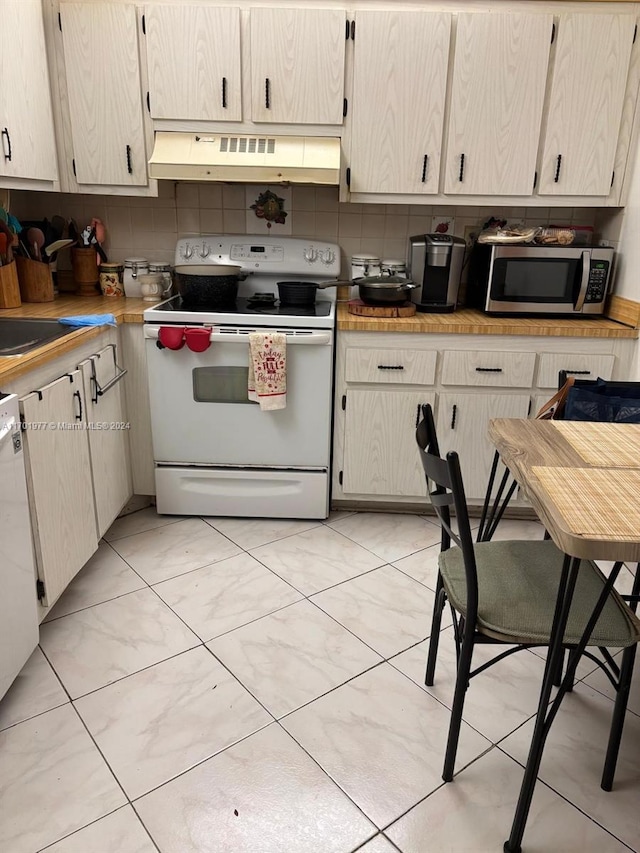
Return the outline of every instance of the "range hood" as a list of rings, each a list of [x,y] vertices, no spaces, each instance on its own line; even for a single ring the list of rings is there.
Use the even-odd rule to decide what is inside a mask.
[[[339,184],[340,164],[340,139],[327,137],[301,137],[262,135],[250,135],[156,131],[153,153],[149,162],[150,178],[180,180],[261,183],[301,183],[335,185]]]

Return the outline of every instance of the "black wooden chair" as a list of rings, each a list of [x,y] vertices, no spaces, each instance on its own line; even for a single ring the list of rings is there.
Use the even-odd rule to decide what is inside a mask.
[[[555,607],[559,580],[565,556],[551,540],[501,541],[473,542],[458,455],[454,451],[441,459],[431,406],[425,405],[416,432],[416,439],[427,482],[428,494],[441,524],[441,548],[425,680],[428,686],[433,686],[443,607],[448,600],[452,610],[457,658],[457,673],[443,773],[444,782],[452,781],[466,692],[471,679],[493,664],[515,652],[536,646],[548,646]],[[603,648],[625,648],[633,646],[640,640],[640,622],[615,590],[611,589],[587,644]],[[593,562],[582,560],[565,634],[565,650],[577,645],[607,579]],[[506,644],[515,647],[504,650],[475,670],[471,669],[474,648],[477,643]],[[601,661],[588,653],[589,657],[606,671]],[[455,510],[455,529],[451,522],[451,509]],[[567,678],[574,679],[575,667],[573,672],[567,673]]]

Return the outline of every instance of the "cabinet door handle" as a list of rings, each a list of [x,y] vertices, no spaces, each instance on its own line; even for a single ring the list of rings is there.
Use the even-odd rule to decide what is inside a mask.
[[[460,156],[459,182],[463,182],[464,175],[465,155],[463,152]]]
[[[226,109],[227,107],[227,81],[226,77],[222,77],[222,107]]]
[[[83,411],[82,400],[81,396],[80,391],[75,391],[72,395],[78,399],[79,409],[79,413],[75,415],[75,419],[81,421],[83,417]]]
[[[557,183],[559,182],[560,170],[561,170],[562,156],[560,153],[557,157],[556,168],[554,179],[554,182]]]
[[[378,365],[378,369],[381,370],[404,370],[404,366],[402,365]]]
[[[8,153],[4,153],[4,157],[6,161],[11,161],[12,157],[12,153],[10,137],[7,126],[2,131],[2,137],[6,136],[8,149]]]
[[[127,170],[129,174],[132,174],[133,172],[131,156],[131,147],[128,143],[126,146],[126,152]]]
[[[425,154],[423,160],[422,174],[421,179],[422,183],[426,182],[427,169],[428,161],[428,156],[429,155]]]
[[[270,80],[267,76],[265,79],[265,106],[268,110],[271,108],[270,85]]]
[[[502,373],[504,369],[497,367],[476,367],[475,370],[476,372],[495,373]]]
[[[457,414],[457,406],[455,403],[452,408],[451,429],[455,429]]]
[[[564,370],[564,373],[568,375],[590,375],[592,371],[588,370]]]

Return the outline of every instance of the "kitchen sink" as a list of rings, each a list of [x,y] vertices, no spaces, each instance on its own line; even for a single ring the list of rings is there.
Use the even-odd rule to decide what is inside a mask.
[[[61,324],[55,319],[1,318],[0,319],[0,357],[19,356],[51,341],[69,334],[77,329]]]

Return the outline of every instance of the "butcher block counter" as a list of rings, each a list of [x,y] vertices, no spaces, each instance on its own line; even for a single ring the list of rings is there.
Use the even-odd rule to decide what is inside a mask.
[[[387,318],[377,318],[358,316],[349,313],[346,304],[340,303],[337,312],[337,327],[339,331],[348,331],[468,335],[494,335],[591,338],[617,338],[638,339],[640,330],[603,317],[562,319],[519,317],[491,317],[476,309],[462,308],[451,313],[427,314],[418,313],[411,317]]]
[[[143,323],[143,311],[151,305],[140,298],[85,297],[66,295],[57,297],[54,301],[43,303],[24,303],[18,308],[0,310],[0,318],[39,318],[56,319],[64,316],[113,313],[117,323]],[[0,357],[0,383],[5,383],[66,353],[82,345],[88,340],[103,333],[107,327],[103,326],[97,327],[91,326],[77,329],[64,337],[54,340],[24,354],[10,357]]]

